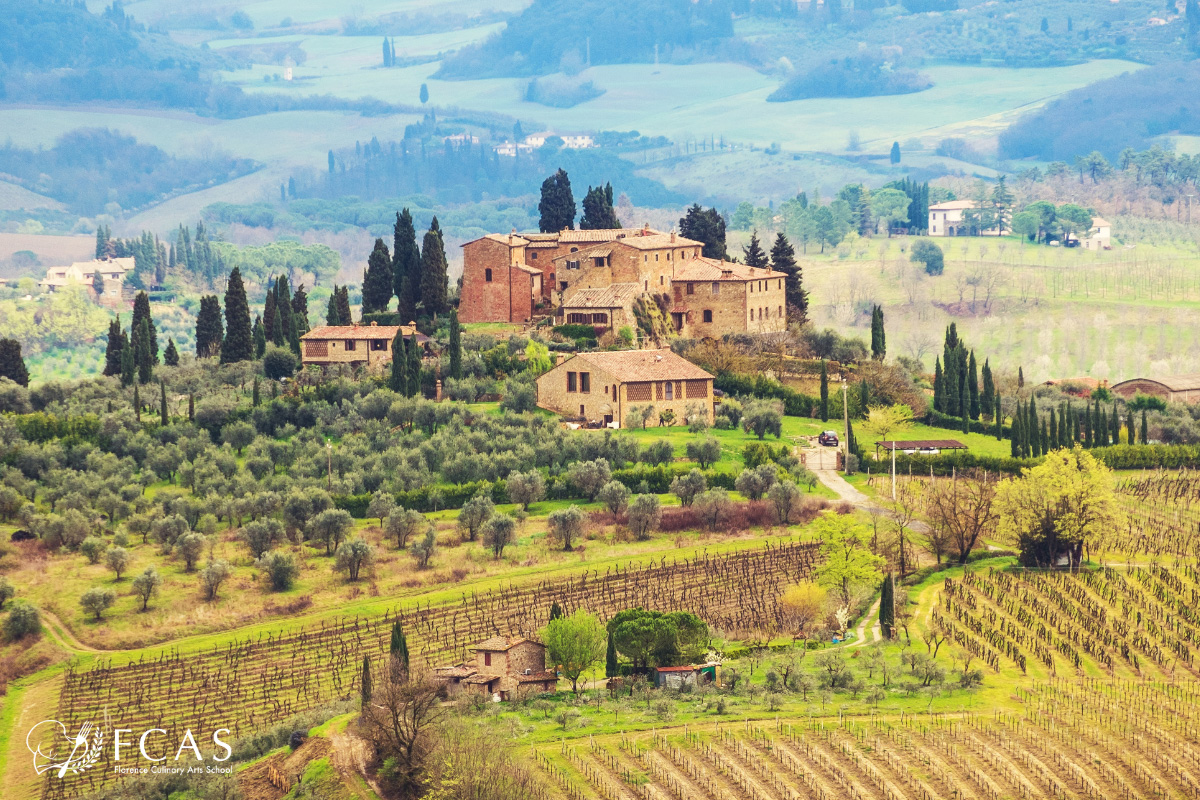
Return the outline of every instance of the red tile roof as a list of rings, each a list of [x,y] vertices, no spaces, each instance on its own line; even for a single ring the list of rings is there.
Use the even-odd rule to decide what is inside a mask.
[[[684,266],[676,270],[672,281],[749,281],[765,279],[786,278],[784,273],[764,268],[757,268],[746,265],[701,256],[684,262]]]
[[[521,637],[516,637],[494,636],[480,643],[471,649],[476,651],[497,652],[503,652],[511,649],[519,644],[526,642],[536,645],[540,647],[545,647],[541,643]]]
[[[578,369],[580,363],[591,365],[608,373],[621,382],[635,382],[673,380],[711,380],[713,376],[698,366],[677,355],[668,349],[654,350],[634,350],[582,353],[566,360],[554,369]]]

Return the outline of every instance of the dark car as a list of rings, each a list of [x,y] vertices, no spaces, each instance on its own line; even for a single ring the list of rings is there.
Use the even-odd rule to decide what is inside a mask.
[[[831,447],[835,447],[839,445],[839,441],[837,433],[835,431],[827,430],[818,435],[818,443],[824,446]]]

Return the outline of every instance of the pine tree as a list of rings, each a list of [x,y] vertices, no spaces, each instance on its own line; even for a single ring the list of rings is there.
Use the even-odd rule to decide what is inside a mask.
[[[562,230],[573,229],[576,207],[567,173],[560,168],[543,182],[541,188],[541,197],[538,207],[540,216],[539,228],[542,233],[556,233]]]
[[[252,360],[254,349],[249,307],[246,294],[239,267],[235,266],[230,274],[224,300],[226,328],[225,340],[220,352],[220,362],[224,364]]]
[[[424,236],[421,255],[420,296],[424,311],[428,314],[435,315],[444,313],[448,308],[448,267],[442,234],[436,216],[432,220],[430,229]]]
[[[362,663],[360,685],[360,692],[361,706],[365,709],[371,701],[373,691],[370,667],[370,660],[369,656],[364,656]]]
[[[21,344],[19,340],[12,338],[0,338],[0,378],[6,378],[23,387],[29,387],[29,373],[23,357]]]
[[[705,210],[698,204],[693,204],[679,222],[680,233],[683,237],[702,243],[702,256],[723,261],[727,258],[726,239],[726,227],[724,219],[715,208]]]
[[[450,377],[457,379],[462,379],[462,362],[461,329],[458,318],[457,311],[452,309],[450,313],[449,332],[449,357]]]
[[[894,580],[891,571],[882,580],[879,616],[879,621],[883,638],[889,640],[893,637],[893,632],[895,620]]]
[[[971,419],[978,420],[981,414],[980,391],[976,358],[973,349],[969,354],[967,387],[969,395],[969,406]]]
[[[748,266],[758,268],[765,268],[769,266],[768,258],[760,243],[756,231],[753,231],[749,245],[743,247],[743,257],[744,263]]]
[[[393,245],[393,291],[398,299],[398,310],[401,322],[416,320],[416,306],[419,300],[419,277],[421,261],[421,254],[417,244],[414,223],[408,208],[404,208],[397,216],[394,226]]]
[[[409,340],[407,348],[408,362],[407,368],[408,386],[408,396],[413,397],[421,396],[421,368],[420,345],[416,342],[415,333]]]
[[[407,371],[408,364],[403,335],[402,331],[398,329],[391,346],[392,356],[389,378],[389,388],[396,393],[407,395],[408,386]]]
[[[829,415],[829,387],[827,362],[823,360],[821,365],[820,382],[820,415],[822,421],[828,421]]]
[[[362,284],[362,310],[364,314],[386,311],[393,294],[392,258],[382,238],[377,238],[372,252],[369,257]]]
[[[262,318],[256,315],[255,321],[253,327],[253,334],[255,358],[259,359],[263,358],[267,341],[266,330]]]
[[[610,184],[604,186],[589,187],[582,204],[583,214],[580,220],[580,230],[620,229],[621,224],[615,213],[612,202],[612,188]]]
[[[164,353],[164,365],[174,367],[179,365],[179,356],[178,351],[172,337],[169,337],[167,348]]]
[[[127,337],[120,326],[119,315],[110,321],[105,352],[105,366],[103,372],[104,376],[118,376],[121,371],[121,360],[122,352],[127,344]]]
[[[808,293],[803,287],[802,269],[796,260],[794,248],[782,232],[777,235],[771,251],[771,268],[786,275],[785,282],[785,300],[789,319],[801,325],[806,322],[809,302]]]
[[[196,324],[196,354],[198,358],[215,356],[219,354],[223,341],[223,327],[220,303],[216,295],[202,296]]]
[[[607,640],[605,662],[605,675],[607,679],[618,676],[618,663],[614,640],[612,634],[608,633]]]

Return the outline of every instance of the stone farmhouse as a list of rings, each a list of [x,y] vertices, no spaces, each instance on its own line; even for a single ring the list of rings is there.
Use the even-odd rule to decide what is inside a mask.
[[[520,637],[494,636],[472,648],[475,653],[475,662],[435,669],[435,678],[441,682],[450,696],[465,691],[475,692],[504,701],[513,699],[521,693],[554,692],[558,679],[556,671],[546,669],[546,646],[538,642]]]
[[[578,354],[563,361],[537,379],[538,406],[569,417],[582,418],[588,422],[613,427],[623,424],[627,411],[634,405],[649,406],[654,410],[650,420],[657,420],[663,411],[670,410],[681,424],[691,414],[699,413],[712,423],[714,395],[712,375],[667,349],[657,350],[602,351]]]
[[[68,266],[49,268],[45,278],[37,284],[42,288],[54,291],[72,285],[92,286],[95,274],[99,272],[104,279],[106,295],[119,294],[126,274],[132,272],[135,267],[135,260],[132,256],[123,258],[100,259],[84,262],[75,262]]]
[[[979,208],[979,203],[968,200],[956,200],[929,205],[928,235],[940,237],[970,236],[974,235],[995,236],[1001,235],[1000,226],[980,232],[971,227],[963,218],[966,211]]]
[[[1154,378],[1135,378],[1114,384],[1111,388],[1113,393],[1127,400],[1133,399],[1138,393],[1160,398],[1167,402],[1178,402],[1190,404],[1200,402],[1200,374],[1186,374],[1174,376]]]
[[[565,322],[616,328],[634,323],[633,307],[640,297],[654,301],[668,314],[676,332],[683,336],[715,337],[728,333],[773,333],[787,330],[784,273],[703,257],[701,242],[644,227],[640,229],[565,231],[554,234],[492,234],[464,245],[464,274],[459,314],[463,322],[524,322],[559,309]]]
[[[301,336],[303,366],[315,365],[320,366],[337,365],[364,366],[370,371],[378,371],[391,362],[392,355],[391,344],[398,331],[402,331],[406,340],[416,335],[417,342],[424,345],[430,338],[416,332],[415,322],[402,326],[380,326],[373,322],[369,325],[323,326],[315,328]]]

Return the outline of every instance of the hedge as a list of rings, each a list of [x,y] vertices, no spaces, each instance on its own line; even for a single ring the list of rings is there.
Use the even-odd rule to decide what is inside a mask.
[[[1144,469],[1155,468],[1176,469],[1187,468],[1191,469],[1200,468],[1200,445],[1132,445],[1124,444],[1098,448],[1090,451],[1097,459],[1112,469]]]
[[[927,476],[932,472],[936,476],[948,476],[957,471],[976,469],[1008,474],[1018,474],[1022,468],[1030,467],[1040,463],[1041,459],[1017,459],[1009,457],[984,456],[960,451],[959,452],[931,455],[905,454],[897,453],[895,460],[897,474]],[[875,474],[890,472],[891,462],[890,458],[878,461],[868,460],[864,465],[860,465],[860,471],[865,471],[866,467],[882,467],[878,470],[872,469]]]
[[[924,421],[927,426],[962,432],[962,418],[953,416],[930,409],[927,413]],[[969,427],[971,432],[995,436],[995,428],[994,423],[988,423],[981,420],[970,420]],[[1006,440],[1011,439],[1011,426],[1002,425],[1001,430],[1002,438]]]
[[[717,375],[714,381],[715,388],[729,395],[749,395],[758,398],[783,400],[785,414],[789,416],[812,417],[819,404],[818,399],[790,388],[777,381],[760,374],[752,378],[745,375],[722,372]]]

